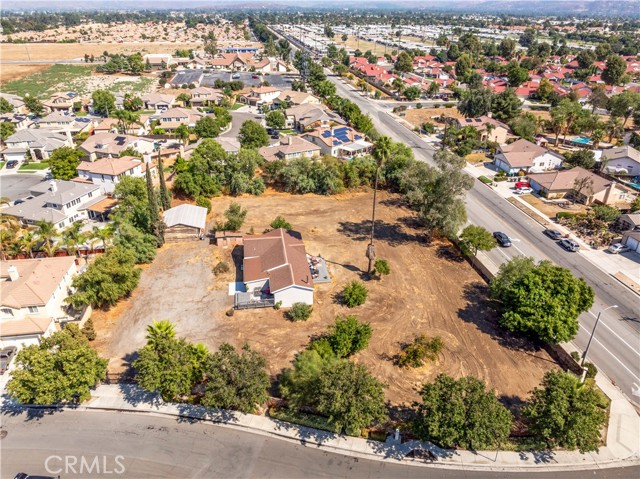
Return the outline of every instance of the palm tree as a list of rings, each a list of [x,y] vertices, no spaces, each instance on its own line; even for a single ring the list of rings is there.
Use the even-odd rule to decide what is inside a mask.
[[[614,138],[619,138],[624,131],[620,122],[617,118],[612,117],[607,123],[608,134],[609,138],[609,143],[611,143]]]
[[[374,236],[376,205],[379,171],[383,164],[388,160],[391,155],[392,145],[391,139],[387,136],[381,136],[375,143],[373,151],[373,156],[376,161],[376,166],[374,182],[374,189],[372,215],[370,243],[367,248],[368,266],[367,274],[371,274],[372,266],[375,259]]]
[[[11,246],[15,243],[16,234],[14,230],[4,228],[0,230],[0,259],[5,260],[7,259],[7,254],[11,250]]]
[[[94,235],[102,241],[104,251],[106,252],[109,240],[113,238],[115,233],[115,229],[112,225],[108,225],[102,228],[94,227],[92,233]]]
[[[19,241],[25,253],[31,258],[33,258],[33,251],[38,241],[34,234],[31,232],[27,232],[22,235]]]
[[[80,221],[76,221],[66,229],[62,232],[62,239],[68,254],[71,255],[76,256],[80,245],[85,241],[86,235],[80,231],[82,224]]]
[[[146,338],[147,340],[147,344],[153,347],[157,345],[160,340],[165,339],[173,339],[175,336],[175,332],[174,325],[167,320],[163,320],[159,321],[153,321],[153,324],[147,326],[146,330],[147,332]]]
[[[181,124],[174,130],[174,134],[181,142],[182,143],[186,143],[190,135],[189,130],[187,126],[183,124]]]
[[[36,234],[44,243],[43,245],[48,257],[52,257],[54,253],[56,248],[54,244],[55,240],[58,236],[57,232],[53,223],[46,221],[38,221],[37,226]]]
[[[593,131],[593,132],[591,136],[591,139],[593,143],[593,148],[596,149],[598,148],[600,142],[604,139],[605,135],[605,133],[602,129],[598,128]]]

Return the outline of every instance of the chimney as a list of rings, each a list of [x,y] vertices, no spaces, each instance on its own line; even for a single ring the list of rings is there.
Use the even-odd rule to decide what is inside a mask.
[[[58,192],[57,191],[57,184],[55,180],[52,180],[50,183],[50,189],[52,193]]]
[[[143,154],[143,159],[144,163],[151,163],[152,161],[152,156],[149,154]]]
[[[615,189],[616,182],[614,181],[612,181],[608,186],[605,192],[605,194],[603,200],[603,202],[606,206],[608,203],[608,201],[612,191]]]
[[[15,265],[10,265],[8,268],[8,272],[10,280],[11,281],[17,281],[19,278],[19,274],[17,269]]]
[[[281,145],[290,145],[291,143],[291,137],[288,135],[286,135],[282,137],[280,141]]]

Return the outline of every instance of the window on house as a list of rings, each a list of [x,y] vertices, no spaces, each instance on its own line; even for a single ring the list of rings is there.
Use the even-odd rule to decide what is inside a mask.
[[[8,308],[2,308],[0,311],[4,314],[6,314],[12,316],[13,316],[13,312],[12,309]]]
[[[38,307],[36,306],[29,306],[28,309],[29,313],[37,313],[38,311]]]

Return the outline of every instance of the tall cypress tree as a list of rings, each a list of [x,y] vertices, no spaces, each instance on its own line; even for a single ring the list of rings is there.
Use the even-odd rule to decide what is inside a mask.
[[[156,238],[158,247],[164,244],[164,223],[160,217],[158,203],[153,186],[149,169],[147,167],[146,174],[146,179],[149,209],[149,221],[151,232]]]
[[[158,159],[158,169],[160,180],[160,202],[163,210],[168,210],[171,206],[170,202],[171,198],[169,192],[166,185],[164,173],[163,163],[161,158],[159,154]]]

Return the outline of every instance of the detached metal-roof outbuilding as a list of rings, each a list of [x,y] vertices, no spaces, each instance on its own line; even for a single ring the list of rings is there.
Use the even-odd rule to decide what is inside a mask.
[[[195,239],[201,238],[206,227],[207,208],[188,204],[183,204],[167,210],[163,214],[166,226],[165,235],[166,241],[175,241]]]

